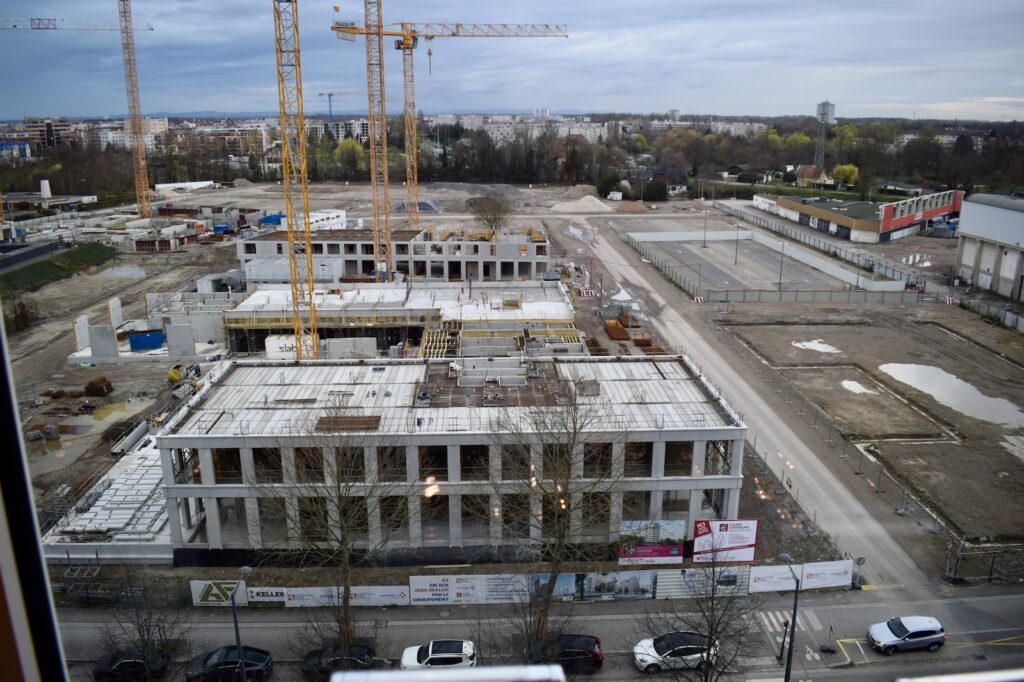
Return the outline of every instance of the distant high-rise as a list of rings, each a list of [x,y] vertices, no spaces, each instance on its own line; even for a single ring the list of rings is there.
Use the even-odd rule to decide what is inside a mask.
[[[824,166],[824,146],[828,128],[836,122],[835,115],[835,105],[827,100],[817,104],[816,116],[818,126],[815,153],[814,165],[823,168]]]
[[[534,118],[543,120],[550,117],[550,113],[548,108],[544,107],[540,107],[535,109]]]

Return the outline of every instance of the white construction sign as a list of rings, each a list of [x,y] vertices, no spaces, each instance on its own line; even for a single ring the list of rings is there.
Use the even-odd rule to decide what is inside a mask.
[[[510,603],[523,600],[527,597],[528,582],[527,576],[515,574],[494,574],[484,575],[410,576],[409,585],[412,605],[437,604],[489,604]]]
[[[754,562],[758,525],[758,520],[697,520],[694,525],[693,563],[708,563],[712,562],[723,563]]]
[[[205,581],[191,580],[190,587],[194,606],[231,606],[231,593],[237,588],[235,599],[236,606],[246,606],[248,602],[248,595],[244,581],[228,580],[215,580]]]
[[[853,560],[842,560],[840,561],[811,563],[792,565],[792,574],[789,566],[754,566],[750,568],[749,593],[761,592],[792,591],[795,587],[793,572],[801,581],[801,590],[837,587],[849,587],[852,581],[853,571]]]

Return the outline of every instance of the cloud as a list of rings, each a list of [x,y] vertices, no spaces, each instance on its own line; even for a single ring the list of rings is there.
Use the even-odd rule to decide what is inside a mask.
[[[586,2],[524,0],[501,4],[453,0],[428,6],[409,0],[384,2],[384,20],[567,23],[570,39],[440,39],[421,43],[416,55],[417,105],[425,111],[552,108],[654,112],[675,108],[690,113],[771,115],[813,113],[815,103],[827,97],[837,104],[837,115],[892,115],[899,111],[970,112],[970,117],[996,119],[1021,118],[1020,105],[1012,101],[1024,92],[1024,54],[1018,33],[1024,22],[1024,4],[1016,0],[986,0],[965,11],[951,0],[866,0],[845,4],[800,0],[772,4],[756,0],[721,0],[706,4],[597,0]],[[136,0],[132,5],[136,24],[151,23],[156,30],[136,34],[143,111],[272,110],[276,109],[272,0]],[[6,67],[0,119],[44,114],[97,115],[122,113],[126,110],[118,33],[6,31],[0,44],[0,57]],[[316,93],[327,89],[365,92],[364,43],[338,41],[331,31],[331,4],[300,0],[300,25],[307,112],[327,110]],[[35,0],[32,15],[117,23],[116,5],[110,0]],[[388,40],[385,57],[390,111],[401,101],[401,59]],[[364,111],[366,98],[360,95],[335,99],[337,111]],[[0,17],[25,14],[23,2],[0,0]],[[361,21],[362,4],[350,0],[342,5],[344,16]],[[432,69],[428,68],[427,47],[433,49]]]

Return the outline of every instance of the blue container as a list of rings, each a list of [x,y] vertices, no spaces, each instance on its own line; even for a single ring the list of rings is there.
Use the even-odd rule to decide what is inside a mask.
[[[284,214],[279,213],[265,216],[259,219],[259,223],[262,225],[270,224],[275,225],[280,225]]]
[[[230,228],[228,224],[213,224],[213,234],[222,234],[228,232]]]
[[[157,329],[134,331],[129,333],[129,345],[132,352],[140,352],[158,349],[165,343],[165,336],[164,331]]]

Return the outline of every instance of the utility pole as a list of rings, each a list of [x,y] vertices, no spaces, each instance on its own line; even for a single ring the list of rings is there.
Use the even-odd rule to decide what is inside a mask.
[[[736,233],[735,246],[734,261],[734,265],[738,265],[738,255],[739,233],[739,228],[740,228],[739,224],[736,224]]]
[[[782,241],[780,260],[780,265],[778,285],[778,288],[781,292],[782,286],[783,269],[784,259],[784,252],[786,244]]]
[[[706,239],[707,235],[707,227],[708,211],[704,209],[704,227],[703,232],[702,247],[705,248],[707,247]]]

